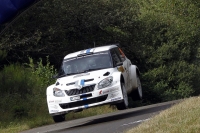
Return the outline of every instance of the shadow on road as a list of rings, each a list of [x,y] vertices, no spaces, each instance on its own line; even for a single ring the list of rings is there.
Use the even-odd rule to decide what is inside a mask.
[[[92,119],[87,122],[83,124],[77,125],[62,129],[57,131],[57,132],[61,131],[60,132],[67,130],[65,129],[71,129],[79,127],[82,127],[90,125],[90,126],[96,124],[108,122],[112,121],[116,121],[121,119],[125,119],[131,117],[138,116],[151,113],[158,112],[166,109],[172,106],[174,104],[167,104],[167,105],[152,107],[153,108],[148,108],[140,110],[136,110],[130,109],[123,111],[119,111],[112,113],[114,114],[108,115],[103,115],[101,116],[103,117],[99,118]],[[51,133],[53,133],[52,131]]]

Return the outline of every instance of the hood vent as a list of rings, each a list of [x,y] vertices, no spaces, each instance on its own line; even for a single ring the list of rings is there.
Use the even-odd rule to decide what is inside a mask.
[[[72,83],[67,83],[66,86],[68,86],[76,84],[76,82],[70,82]],[[94,81],[93,80],[95,79],[85,79],[84,82]]]
[[[56,84],[56,86],[60,84],[58,81]]]
[[[85,79],[84,82],[94,81],[93,80],[95,79]]]
[[[75,82],[71,82],[71,83],[66,84],[66,86],[73,85],[75,84]]]
[[[107,72],[102,76],[108,76],[110,73],[111,72]]]

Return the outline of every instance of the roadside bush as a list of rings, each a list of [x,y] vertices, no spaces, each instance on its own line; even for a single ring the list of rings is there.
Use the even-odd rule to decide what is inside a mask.
[[[15,105],[13,108],[13,113],[12,111],[13,115],[14,118],[20,118],[29,116],[28,115],[28,111],[26,107],[27,106],[19,105]]]
[[[40,57],[39,60],[39,61],[35,63],[34,64],[34,60],[30,57],[29,58],[29,64],[26,63],[26,65],[27,65],[31,68],[31,72],[36,75],[40,77],[39,80],[40,78],[41,85],[45,87],[55,82],[55,79],[52,78],[53,75],[56,74],[56,70],[53,65],[50,65],[49,58],[47,55],[46,60],[46,65],[44,65],[44,63]]]
[[[33,118],[35,119],[36,117],[45,116],[45,114],[48,114],[46,100],[46,90],[47,84],[49,85],[52,81],[51,77],[55,71],[52,66],[51,67],[48,61],[47,65],[43,65],[41,58],[40,61],[35,65],[31,62],[30,62],[29,66],[31,67],[26,67],[19,64],[12,64],[8,66],[4,66],[3,70],[1,71],[0,72],[0,78],[2,82],[0,82],[0,91],[1,95],[0,100],[0,114],[4,114],[5,115],[0,115],[0,121],[7,122],[12,121],[15,119],[22,119]],[[30,61],[33,61],[32,60],[30,57]]]
[[[1,90],[0,88],[0,93],[3,94],[16,95],[22,99],[26,99],[27,94],[32,94],[33,90],[31,89],[34,84],[35,84],[33,76],[30,72],[30,71],[22,67],[21,65],[17,64],[11,64],[13,65],[5,66],[4,65],[4,69],[1,71],[0,76],[2,82],[0,82]]]
[[[50,64],[48,56],[47,56],[45,61],[43,61],[40,57],[39,61],[34,61],[30,56],[29,59],[29,63],[25,63],[25,65],[29,67],[32,74],[33,75],[37,76],[37,83],[39,87],[40,88],[36,88],[34,92],[34,98],[30,98],[34,104],[35,103],[35,109],[32,110],[32,114],[29,115],[29,117],[35,118],[35,116],[39,116],[41,115],[46,116],[44,115],[48,114],[46,99],[46,88],[51,84],[55,83],[55,79],[52,78],[53,75],[56,74],[56,69]]]
[[[11,64],[13,65],[6,66],[5,65],[3,69],[0,73],[0,78],[2,82],[0,82],[0,87],[1,87],[0,91],[1,95],[0,99],[0,110],[1,114],[5,114],[0,116],[0,120],[5,121],[10,120],[14,118],[18,118],[20,117],[27,116],[27,115],[33,106],[33,103],[31,103],[30,96],[32,96],[34,92],[35,89],[40,87],[37,84],[37,78],[35,75],[31,74],[29,70],[18,64]],[[20,106],[23,105],[23,108]],[[31,97],[34,98],[34,97],[35,96]]]

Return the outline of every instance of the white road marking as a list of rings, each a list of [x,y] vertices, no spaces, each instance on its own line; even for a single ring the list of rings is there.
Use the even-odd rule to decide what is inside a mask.
[[[140,120],[128,123],[129,124],[124,124],[120,126],[125,126],[137,123],[143,122],[149,120],[151,118],[147,118],[149,119]]]

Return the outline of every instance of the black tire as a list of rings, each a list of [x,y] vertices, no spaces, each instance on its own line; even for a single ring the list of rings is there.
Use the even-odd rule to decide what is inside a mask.
[[[121,83],[121,88],[123,96],[123,102],[116,104],[117,109],[119,110],[123,110],[128,108],[128,103],[129,105],[128,101],[128,97],[125,87],[124,83]]]
[[[132,100],[135,100],[133,101],[137,100],[141,100],[143,96],[142,92],[142,88],[140,80],[138,76],[137,77],[137,83],[138,85],[137,89],[131,92],[131,96]]]
[[[56,115],[52,117],[54,118],[53,119],[55,123],[61,122],[65,121],[65,115]]]

